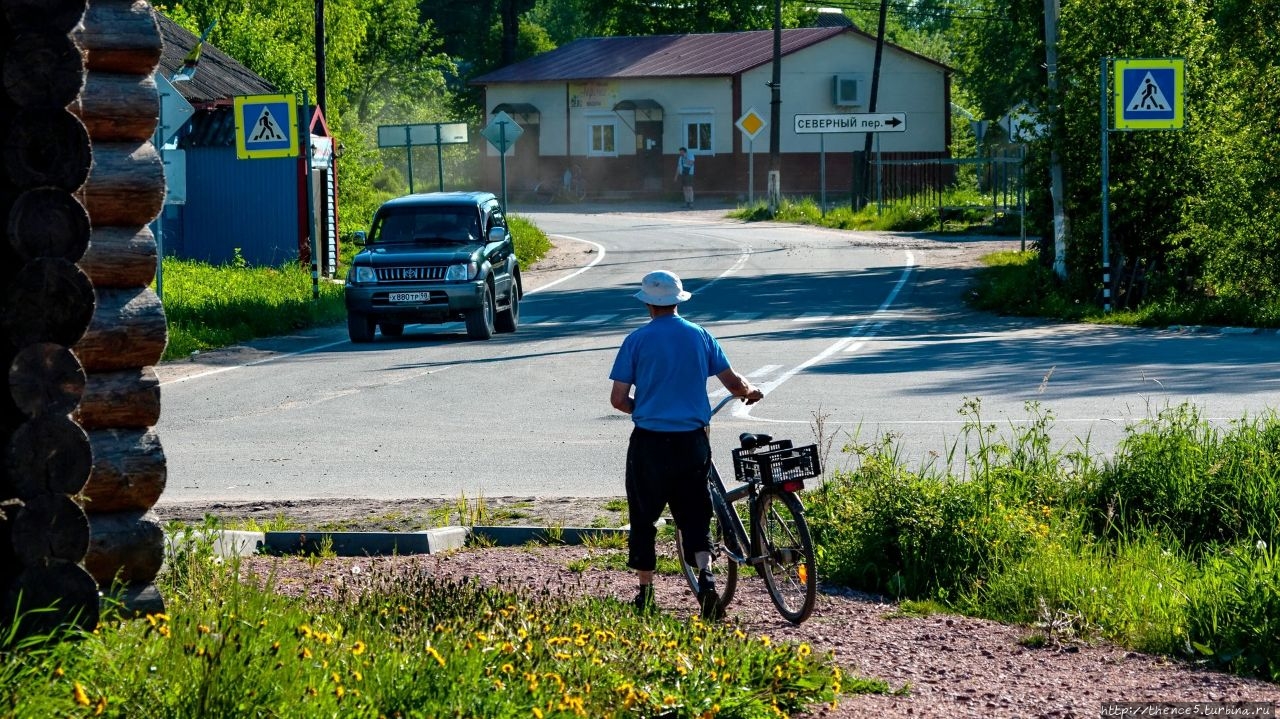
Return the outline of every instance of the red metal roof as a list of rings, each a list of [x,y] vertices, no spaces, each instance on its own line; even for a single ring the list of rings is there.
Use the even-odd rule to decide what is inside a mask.
[[[772,61],[773,51],[773,30],[730,33],[612,37],[579,39],[554,50],[477,77],[471,83],[559,81],[636,77],[724,76],[737,74]],[[782,30],[781,54],[786,55],[830,38],[843,32],[866,34],[852,27],[812,27]]]

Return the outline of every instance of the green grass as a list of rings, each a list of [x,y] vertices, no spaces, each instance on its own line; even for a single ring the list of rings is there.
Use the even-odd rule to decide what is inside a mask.
[[[370,576],[368,590],[328,599],[291,599],[272,590],[270,577],[241,582],[235,562],[219,564],[197,543],[170,559],[161,580],[168,612],[137,620],[106,618],[94,632],[22,641],[0,633],[0,701],[12,717],[85,716],[180,719],[230,716],[355,717],[403,716],[568,717],[680,716],[685,717],[774,717],[854,691],[887,691],[887,685],[843,676],[829,656],[818,656],[807,645],[776,642],[723,626],[659,615],[637,616],[629,605],[612,599],[578,598],[432,579],[428,574]]]
[[[909,468],[894,438],[843,448],[853,457],[852,468],[804,495],[823,579],[910,600],[935,602],[952,610],[1035,627],[1032,640],[1052,644],[1084,638],[1104,638],[1138,650],[1207,659],[1242,673],[1280,682],[1280,449],[1280,417],[1272,413],[1219,426],[1205,422],[1190,405],[1168,409],[1131,428],[1111,458],[1102,458],[1078,442],[1069,450],[1051,445],[1052,412],[1029,403],[1029,420],[1002,436],[982,419],[980,401],[968,400],[960,410],[965,419],[962,455],[934,465]]]
[[[1099,294],[1092,302],[1072,297],[1072,290],[1056,277],[1036,249],[1021,252],[997,252],[982,258],[987,266],[981,269],[969,301],[976,308],[1007,315],[1030,316],[1090,323],[1156,327],[1179,325],[1217,325],[1263,327],[1280,327],[1280,301],[1241,300],[1227,297],[1210,297],[1169,299],[1155,295],[1134,309],[1116,305],[1104,312]]]
[[[989,202],[974,190],[951,190],[943,194],[942,204],[950,209],[943,210],[943,225],[939,228],[939,211],[936,200],[926,203],[918,197],[887,201],[882,208],[873,202],[855,213],[848,204],[831,208],[824,214],[818,202],[811,197],[783,198],[776,212],[771,214],[765,201],[738,208],[728,213],[730,217],[751,221],[772,220],[851,230],[888,231],[914,231],[933,230],[945,232],[969,232],[980,230],[996,233],[1005,233],[1006,218],[992,215],[984,206]]]
[[[194,353],[241,343],[254,338],[289,334],[310,327],[341,323],[346,317],[342,283],[323,280],[318,284],[319,297],[315,299],[309,269],[295,263],[286,263],[276,267],[249,267],[236,253],[238,258],[224,266],[165,257],[163,267],[163,305],[168,322],[169,340],[162,359],[169,360],[186,357]],[[551,245],[545,233],[520,215],[510,215],[508,219],[515,239],[516,252],[522,266],[527,268],[548,251]],[[350,243],[342,248],[342,267],[349,266],[351,252]]]

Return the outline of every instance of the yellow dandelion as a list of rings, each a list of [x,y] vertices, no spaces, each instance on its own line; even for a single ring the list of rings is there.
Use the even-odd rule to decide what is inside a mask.
[[[762,645],[767,647],[771,645],[771,639],[766,635],[761,635],[759,639]]]
[[[444,667],[446,664],[445,660],[442,656],[434,647],[428,646],[427,649],[428,653],[436,660],[439,666]]]
[[[75,703],[81,706],[89,706],[90,701],[84,688],[78,681],[73,683],[73,696]]]
[[[675,696],[665,695],[662,703],[666,706],[674,706],[678,701]]]
[[[303,647],[300,656],[304,659],[312,659],[312,653],[309,648]]]
[[[265,628],[268,624],[267,620],[265,619],[260,619],[257,625],[258,628]]]
[[[318,690],[313,687],[308,686],[306,690],[307,695],[312,696],[318,696]]]
[[[303,624],[298,627],[296,631],[298,635],[304,638],[311,638],[313,635],[313,630],[307,624]]]
[[[362,655],[366,650],[366,645],[361,641],[357,641],[352,647],[350,651],[353,655],[358,656]]]
[[[537,707],[532,707],[531,711],[532,711],[533,715],[538,719],[543,719],[543,712]]]
[[[506,674],[510,674],[514,672],[514,668],[512,664],[508,663],[504,663],[499,670]]]
[[[105,711],[107,704],[106,696],[100,696],[94,706],[94,716],[101,716]]]
[[[211,632],[211,628],[207,625],[203,624],[197,625],[197,630],[199,634],[208,634]]]
[[[65,669],[61,666],[57,666],[54,671],[54,676],[58,678],[62,678],[65,674]]]
[[[354,681],[358,682],[362,681],[363,677],[362,673],[357,670],[352,670],[351,675]]]
[[[801,643],[797,649],[797,654],[802,657],[806,657],[811,654],[811,650],[810,646],[806,643]]]
[[[508,641],[503,644],[500,650],[505,653],[512,653],[516,651],[515,645]]]
[[[167,638],[171,636],[171,631],[167,625],[160,625],[156,631],[163,636]]]

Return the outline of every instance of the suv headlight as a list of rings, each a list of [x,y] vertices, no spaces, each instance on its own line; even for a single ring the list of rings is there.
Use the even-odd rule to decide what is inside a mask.
[[[447,268],[445,279],[447,281],[467,281],[472,279],[476,275],[477,269],[477,263],[473,262],[452,265]]]
[[[354,281],[357,283],[373,283],[377,281],[376,274],[373,267],[367,266],[357,266],[354,268]]]

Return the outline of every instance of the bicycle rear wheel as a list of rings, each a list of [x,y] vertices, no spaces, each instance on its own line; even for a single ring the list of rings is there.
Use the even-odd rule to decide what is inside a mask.
[[[803,515],[803,508],[798,498],[790,492],[766,492],[760,496],[756,506],[757,514],[753,522],[756,545],[765,559],[760,566],[770,597],[783,617],[794,624],[800,624],[811,615],[815,602],[817,574],[811,536]]]
[[[726,549],[725,538],[725,527],[721,519],[723,502],[713,495],[713,511],[710,529],[712,542],[710,571],[715,579],[721,607],[726,609],[734,594],[738,576],[738,566]],[[681,533],[677,528],[676,537],[676,551],[681,564],[682,572],[693,594],[697,596],[699,588],[698,581],[698,568],[684,563],[683,538]]]

